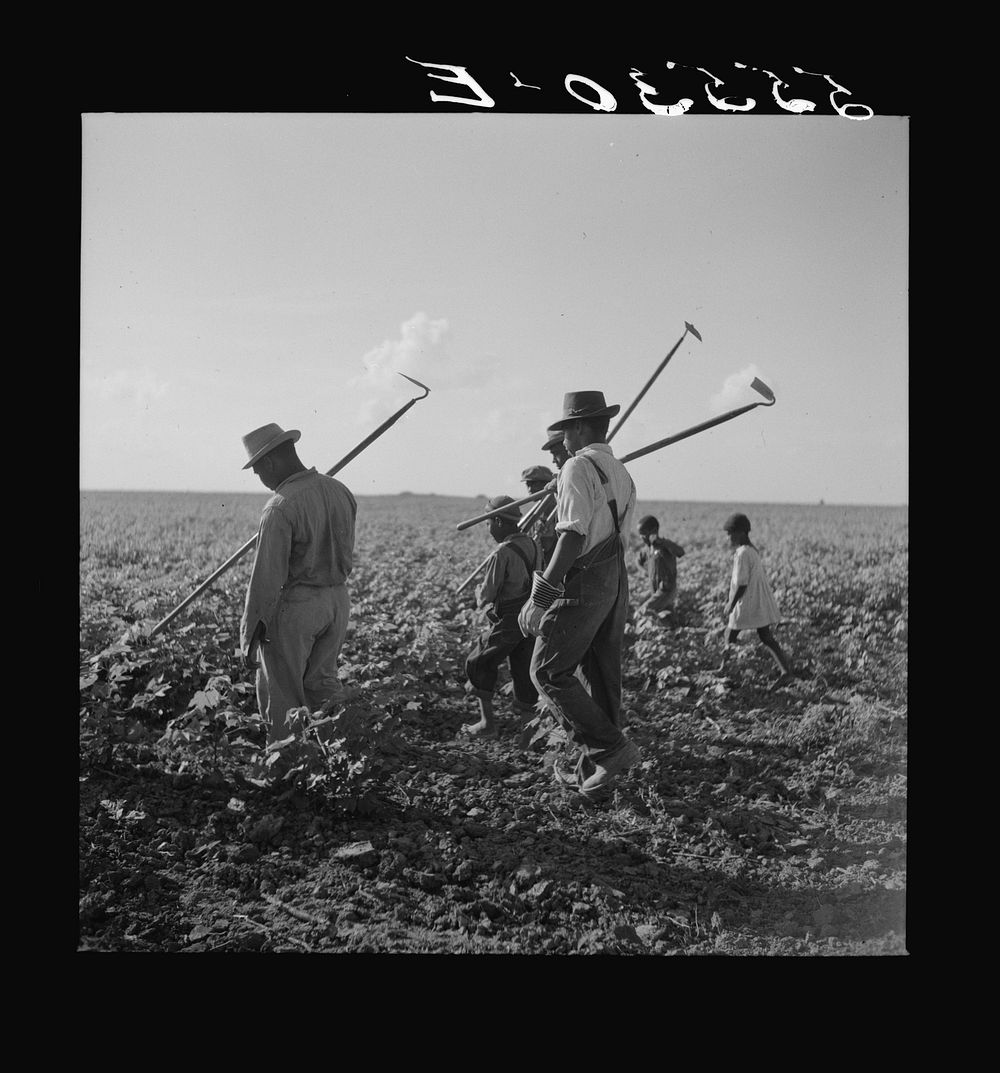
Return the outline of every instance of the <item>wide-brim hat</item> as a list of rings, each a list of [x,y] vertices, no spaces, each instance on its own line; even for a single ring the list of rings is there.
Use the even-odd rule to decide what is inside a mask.
[[[491,512],[516,502],[512,497],[505,495],[500,495],[489,498],[487,502],[487,511]],[[515,521],[519,521],[521,517],[520,508],[517,506],[512,506],[508,509],[495,516],[508,518]]]
[[[536,481],[547,482],[551,481],[553,477],[551,470],[547,467],[542,465],[536,465],[527,468],[522,472],[521,477],[522,482]]]
[[[563,443],[564,439],[564,433],[562,429],[557,429],[550,427],[546,429],[547,440],[542,446],[541,450],[552,450],[559,445]]]
[[[262,457],[278,446],[286,442],[297,442],[302,434],[299,430],[283,430],[278,424],[270,423],[256,429],[242,437],[242,441],[250,459],[241,469],[249,469]]]
[[[549,426],[553,430],[564,429],[574,421],[595,418],[615,416],[621,409],[619,403],[608,407],[603,392],[597,391],[580,391],[566,393],[564,397],[562,418]]]

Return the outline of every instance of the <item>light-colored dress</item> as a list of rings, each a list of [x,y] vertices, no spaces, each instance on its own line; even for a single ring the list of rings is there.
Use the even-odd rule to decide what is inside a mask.
[[[779,623],[780,614],[764,572],[760,556],[756,548],[748,544],[736,548],[729,596],[730,602],[740,586],[747,585],[746,591],[731,613],[728,625],[730,629],[755,629]]]

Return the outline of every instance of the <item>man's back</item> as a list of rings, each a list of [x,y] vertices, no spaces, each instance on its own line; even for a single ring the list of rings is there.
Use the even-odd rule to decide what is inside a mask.
[[[312,468],[295,474],[283,482],[268,501],[262,517],[261,528],[273,527],[289,541],[288,584],[327,586],[343,584],[352,571],[357,503],[349,489],[339,481]]]

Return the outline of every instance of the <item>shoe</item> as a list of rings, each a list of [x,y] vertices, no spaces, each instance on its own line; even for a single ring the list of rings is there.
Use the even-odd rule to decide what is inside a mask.
[[[586,795],[602,790],[606,787],[615,776],[626,771],[641,760],[641,752],[634,742],[626,739],[620,747],[596,763],[596,771],[581,783],[580,792]]]

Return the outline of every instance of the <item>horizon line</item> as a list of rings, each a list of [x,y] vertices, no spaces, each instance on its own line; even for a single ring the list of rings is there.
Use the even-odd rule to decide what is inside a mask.
[[[648,497],[638,496],[636,502],[693,503],[709,504],[734,502],[784,506],[836,506],[908,508],[908,502],[865,502],[824,500],[754,500],[671,498]],[[267,496],[271,494],[266,490],[255,491],[241,490],[147,489],[98,488],[79,489],[80,494],[105,493],[128,494],[146,494],[244,496]],[[454,499],[477,500],[488,498],[487,494],[466,495],[451,493],[427,492],[414,492],[406,490],[394,493],[352,493],[356,499],[409,498],[433,497]]]

